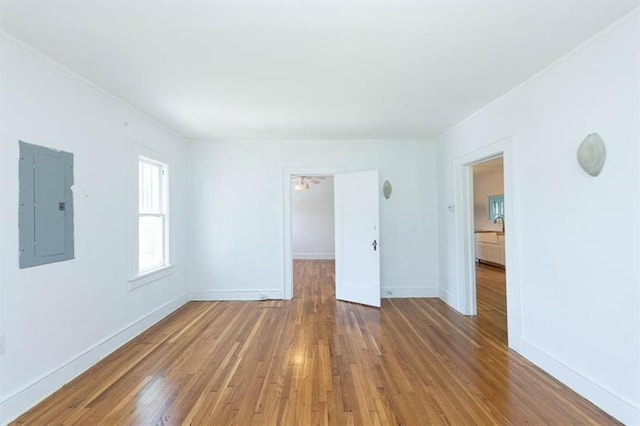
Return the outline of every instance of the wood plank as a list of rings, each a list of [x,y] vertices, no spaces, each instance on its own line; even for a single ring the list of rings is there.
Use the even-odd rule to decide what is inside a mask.
[[[406,425],[449,424],[618,424],[615,420],[506,347],[506,302],[503,269],[479,264],[477,271],[478,317],[463,317],[438,299],[385,299],[381,309],[335,301],[333,261],[295,260],[294,265],[295,299],[288,301],[232,302],[191,302],[132,341],[20,417],[12,424],[187,424],[202,425],[223,424],[298,425],[401,424]]]

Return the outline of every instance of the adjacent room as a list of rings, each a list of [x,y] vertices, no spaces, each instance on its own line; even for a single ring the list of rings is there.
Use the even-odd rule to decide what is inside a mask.
[[[314,286],[314,280],[310,279],[309,275],[313,274],[318,277],[317,285],[323,286],[331,293],[335,293],[335,232],[334,221],[335,217],[333,176],[306,176],[298,175],[291,177],[292,191],[291,195],[292,231],[292,241],[294,272],[293,279],[294,296],[297,282],[301,286]]]
[[[473,214],[475,249],[475,277],[476,313],[478,321],[485,321],[493,327],[497,339],[506,342],[507,334],[505,241],[505,224],[506,216],[504,208],[504,157],[497,157],[473,165]]]
[[[512,424],[640,424],[640,14],[639,0],[553,1],[234,1],[0,1],[0,424],[337,425]]]

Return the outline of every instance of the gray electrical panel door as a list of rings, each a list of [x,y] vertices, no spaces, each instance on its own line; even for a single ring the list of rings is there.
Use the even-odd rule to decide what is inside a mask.
[[[19,191],[20,268],[25,268],[74,258],[73,221],[73,201],[71,187],[73,183],[73,154],[26,143],[20,141]]]

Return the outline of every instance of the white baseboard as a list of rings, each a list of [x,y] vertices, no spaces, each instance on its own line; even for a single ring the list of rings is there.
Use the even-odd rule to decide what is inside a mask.
[[[412,288],[390,287],[382,288],[381,294],[382,298],[433,298],[438,297],[438,288]]]
[[[640,408],[632,402],[628,401],[606,388],[587,376],[571,368],[553,356],[523,338],[520,341],[520,353],[539,367],[618,420],[625,424],[632,425],[640,424]]]
[[[297,259],[304,260],[302,259],[317,260],[334,260],[335,258],[335,254],[333,253],[294,253],[293,255],[293,259]]]
[[[188,301],[187,296],[183,295],[161,306],[138,319],[68,360],[60,366],[54,369],[0,401],[0,425],[4,425],[18,417],[73,379],[141,333],[180,307]]]
[[[246,290],[218,290],[194,291],[190,293],[190,300],[197,301],[250,301],[270,299],[284,299],[284,294],[282,289],[274,290],[262,290],[248,289]]]
[[[441,288],[440,287],[438,297],[454,309],[457,310],[455,297],[452,294]]]

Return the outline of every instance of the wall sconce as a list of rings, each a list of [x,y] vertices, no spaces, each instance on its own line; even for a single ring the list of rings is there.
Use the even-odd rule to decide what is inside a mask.
[[[386,180],[383,185],[383,193],[385,198],[388,199],[390,198],[392,191],[392,186],[388,180]]]
[[[577,151],[577,161],[585,172],[594,177],[599,175],[604,165],[606,158],[606,148],[603,140],[598,133],[592,133],[585,138],[580,145]]]

